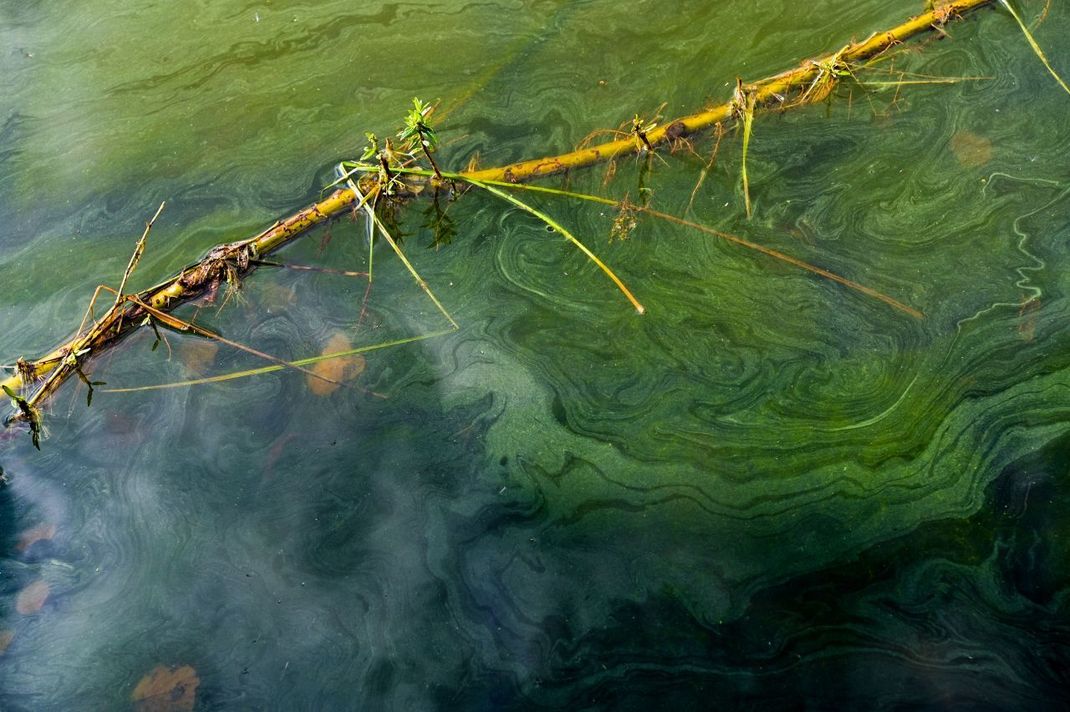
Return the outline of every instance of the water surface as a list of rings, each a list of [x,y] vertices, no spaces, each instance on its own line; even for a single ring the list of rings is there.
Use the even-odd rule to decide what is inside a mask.
[[[454,334],[369,354],[353,385],[319,395],[303,374],[287,372],[191,388],[96,396],[87,410],[83,386],[68,384],[51,405],[42,453],[20,432],[0,452],[10,482],[0,499],[0,707],[14,710],[129,709],[137,683],[159,665],[196,671],[196,709],[642,709],[713,704],[778,709],[804,699],[817,706],[1057,709],[1068,677],[1066,494],[1070,439],[1067,248],[1067,102],[1004,12],[988,8],[949,28],[951,38],[912,43],[887,66],[937,76],[985,77],[982,81],[840,92],[832,104],[759,117],[748,157],[756,216],[742,216],[739,136],[725,135],[714,169],[690,201],[712,143],[707,136],[651,165],[622,160],[608,185],[602,168],[571,176],[571,189],[638,199],[648,188],[654,206],[775,248],[888,294],[925,314],[921,321],[845,287],[682,226],[643,219],[628,241],[608,241],[614,210],[547,198],[536,199],[608,261],[648,308],[641,318],[580,254],[527,215],[475,193],[449,206],[457,238],[436,246],[419,202],[402,219],[405,251],[462,327]],[[737,75],[756,79],[906,18],[916,4],[845,0],[732,2],[142,3],[0,2],[0,358],[46,351],[75,327],[96,284],[117,282],[143,224],[162,199],[168,201],[134,281],[145,287],[219,243],[247,236],[319,195],[335,161],[358,153],[366,130],[389,135],[415,95],[442,102],[442,162],[493,164],[570,149],[592,131],[660,111],[668,118],[728,97]],[[287,359],[319,353],[334,338],[365,345],[436,332],[444,321],[384,244],[376,246],[374,286],[361,321],[364,281],[319,273],[259,270],[223,309],[204,308],[196,318],[230,337]],[[261,365],[249,355],[173,333],[157,350],[144,332],[93,364],[93,377],[116,387],[164,383]],[[342,220],[285,250],[285,260],[351,270],[367,268],[362,225]],[[1070,74],[1070,16],[1056,4],[1036,34],[1058,67]]]

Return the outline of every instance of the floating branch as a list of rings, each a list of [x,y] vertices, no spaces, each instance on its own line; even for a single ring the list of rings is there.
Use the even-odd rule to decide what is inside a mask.
[[[6,423],[29,420],[36,443],[40,433],[39,405],[64,381],[75,374],[84,379],[86,362],[142,325],[156,326],[157,322],[189,332],[193,326],[164,314],[225,284],[233,291],[268,255],[317,225],[351,210],[369,212],[370,225],[394,243],[370,200],[396,199],[402,190],[394,168],[409,166],[420,157],[429,161],[435,175],[425,180],[434,190],[451,183],[431,156],[438,142],[428,122],[432,108],[415,103],[399,139],[408,146],[395,148],[387,138],[382,148],[371,134],[365,157],[379,159],[379,176],[365,175],[358,184],[340,187],[320,201],[244,240],[221,245],[177,274],[137,294],[124,294],[126,281],[136,267],[153,221],[149,222],[117,290],[97,288],[94,298],[103,290],[115,292],[116,298],[108,312],[87,327],[91,310],[74,337],[41,358],[31,361],[20,359],[9,376],[0,381],[0,386],[15,400],[16,410]],[[740,87],[748,101],[746,116],[770,107],[783,108],[805,104],[824,91],[808,88],[825,86],[867,60],[872,59],[912,37],[940,28],[947,22],[996,0],[951,0],[886,31],[874,34],[861,43],[852,43],[830,55],[805,61],[797,68]],[[498,168],[464,171],[463,181],[486,189],[496,182],[517,183],[609,161],[626,154],[653,153],[657,147],[729,122],[736,116],[737,101],[730,101],[704,111],[654,126],[642,125],[639,136],[632,134],[558,156],[520,162]],[[736,237],[735,241],[855,288],[855,283]],[[412,267],[405,265],[455,330],[456,323]],[[262,372],[289,367],[301,368],[312,361],[302,360],[265,367]],[[613,279],[638,309],[642,309],[619,280]],[[407,264],[396,243],[390,245]],[[600,267],[613,278],[612,272],[600,263]],[[889,304],[904,306],[885,297]]]

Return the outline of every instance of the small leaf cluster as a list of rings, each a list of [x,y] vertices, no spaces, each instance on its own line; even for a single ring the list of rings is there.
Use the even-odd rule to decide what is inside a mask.
[[[374,133],[365,133],[366,143],[359,160],[365,164],[372,163],[377,165],[379,183],[383,193],[391,196],[403,187],[398,174],[399,169],[406,168],[423,157],[441,181],[441,173],[432,155],[438,149],[438,137],[430,122],[430,116],[434,110],[434,105],[424,102],[418,98],[414,98],[412,107],[406,115],[403,127],[396,135],[396,143],[388,137],[381,141]]]
[[[418,98],[413,98],[413,107],[406,115],[403,128],[398,134],[398,139],[403,149],[412,154],[421,151],[433,152],[437,150],[438,142],[436,133],[429,123],[429,117],[434,109],[433,105],[424,102]]]

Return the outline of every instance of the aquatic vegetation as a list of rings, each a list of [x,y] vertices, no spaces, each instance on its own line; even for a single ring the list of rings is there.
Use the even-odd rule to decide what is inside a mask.
[[[2,387],[5,393],[13,402],[17,410],[17,415],[29,425],[32,442],[35,448],[40,449],[40,442],[43,429],[41,412],[25,398],[13,391],[9,385],[5,384]]]
[[[743,126],[741,169],[742,182],[746,214],[749,219],[752,215],[752,210],[749,179],[747,169],[747,157],[753,129],[754,114],[756,103],[755,97],[745,88],[741,79],[737,78],[736,88],[732,101],[732,113]]]
[[[414,106],[405,117],[405,125],[398,134],[398,139],[407,150],[410,156],[417,150],[422,153],[434,171],[436,176],[441,180],[441,172],[432,154],[438,150],[438,140],[437,135],[429,122],[429,118],[434,109],[432,105],[423,103],[419,98],[414,98],[413,102]]]
[[[875,32],[862,42],[851,43],[828,55],[804,61],[799,67],[754,82],[738,82],[730,100],[701,112],[678,118],[644,134],[651,147],[688,135],[713,128],[718,123],[730,122],[740,117],[741,94],[745,94],[748,101],[753,101],[754,109],[780,109],[789,106],[805,106],[812,101],[789,101],[789,97],[805,95],[807,90],[815,86],[829,89],[840,78],[857,72],[855,68],[870,60],[877,59],[910,38],[935,30],[953,19],[963,17],[969,12],[991,4],[994,0],[955,0],[943,4],[884,32]],[[497,168],[476,170],[468,175],[478,180],[526,181],[608,161],[622,155],[635,153],[635,139],[630,135],[596,145],[586,146],[566,154],[522,161]],[[823,89],[815,95],[821,96]]]
[[[645,309],[615,273],[568,230],[563,226],[545,213],[496,187],[491,184],[471,179],[465,179],[472,185],[479,187],[533,215],[544,222],[551,229],[561,234],[582,252],[603,271],[625,296],[639,314],[645,314]]]

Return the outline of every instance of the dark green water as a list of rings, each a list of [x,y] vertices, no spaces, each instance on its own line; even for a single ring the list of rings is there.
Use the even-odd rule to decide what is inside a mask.
[[[716,166],[688,208],[702,160],[681,151],[643,177],[657,208],[735,233],[875,288],[925,312],[921,321],[837,284],[681,226],[643,221],[628,241],[608,243],[612,211],[549,199],[537,200],[607,260],[648,308],[641,318],[575,250],[521,212],[474,194],[450,207],[458,238],[435,250],[418,203],[404,222],[406,252],[462,327],[456,334],[370,354],[355,386],[317,396],[301,373],[281,373],[185,389],[98,395],[86,410],[83,387],[69,384],[52,404],[42,453],[20,432],[0,443],[0,463],[11,481],[0,493],[0,643],[0,709],[9,710],[131,709],[135,685],[159,665],[193,667],[199,680],[195,709],[1064,709],[1070,680],[1070,480],[1070,280],[1059,266],[1070,254],[1070,105],[1005,12],[989,8],[950,28],[951,39],[911,44],[894,66],[931,75],[986,77],[983,81],[843,93],[830,105],[759,117],[749,158],[756,217],[742,217],[739,137],[725,137]],[[0,2],[0,359],[46,351],[76,326],[96,283],[116,284],[146,218],[168,201],[134,281],[145,287],[219,242],[245,237],[317,196],[336,161],[356,154],[366,132],[391,133],[413,96],[443,100],[442,162],[460,168],[477,152],[485,166],[571,148],[587,134],[665,105],[669,117],[727,97],[737,74],[760,78],[905,18],[921,4],[836,0],[793,2],[238,3]],[[358,346],[440,330],[443,321],[384,244],[378,247],[367,317],[356,327],[365,283],[332,275],[260,270],[222,311],[201,310],[199,322],[282,358],[313,355],[338,333]],[[115,387],[164,383],[261,365],[247,355],[174,334],[155,353],[146,332],[93,364],[93,377]],[[285,251],[286,260],[357,270],[367,267],[362,226],[342,221]],[[1057,2],[1036,35],[1062,73],[1070,75],[1070,14]],[[624,160],[607,188],[600,168],[571,178],[574,190],[636,197],[641,166]]]

